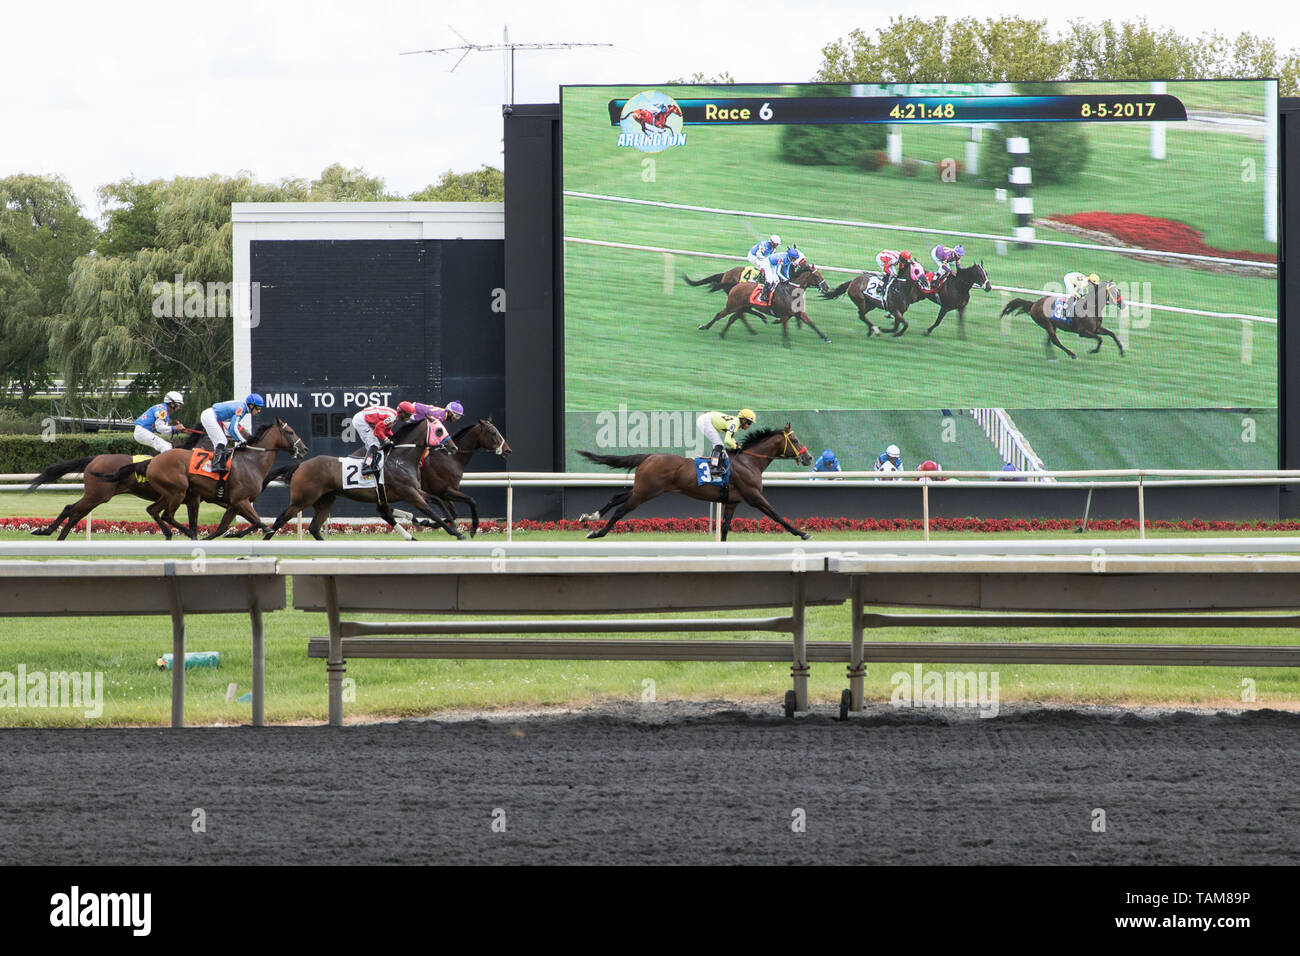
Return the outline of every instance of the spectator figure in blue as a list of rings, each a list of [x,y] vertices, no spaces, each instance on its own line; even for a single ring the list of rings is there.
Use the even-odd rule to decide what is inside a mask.
[[[815,478],[820,473],[841,472],[842,468],[832,449],[826,449],[814,464],[811,476]]]

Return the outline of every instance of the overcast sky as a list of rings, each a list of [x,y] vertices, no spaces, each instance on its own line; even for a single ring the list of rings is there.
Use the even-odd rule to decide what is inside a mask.
[[[712,75],[726,70],[741,82],[807,81],[820,66],[822,46],[858,27],[869,33],[902,10],[917,16],[1042,16],[1042,0],[913,0],[908,4],[830,0],[730,3],[694,0],[619,5],[589,0],[551,4],[501,0],[453,5],[410,0],[255,2],[236,0],[210,5],[122,1],[116,4],[48,2],[6,6],[0,22],[0,172],[60,173],[71,181],[88,213],[98,215],[96,187],[132,175],[142,179],[251,170],[259,180],[315,176],[332,161],[363,168],[403,194],[425,187],[445,171],[501,164],[502,53],[471,53],[454,73],[451,56],[399,56],[399,52],[459,44],[450,24],[475,43],[499,43],[506,25],[514,42],[609,42],[614,46],[517,54],[516,102],[556,102],[560,84],[623,82],[648,85],[699,71]],[[1151,23],[1194,35],[1211,26],[1231,35],[1242,28],[1273,36],[1282,50],[1300,46],[1300,14],[1291,5],[1260,8],[1262,18],[1232,18],[1219,0],[1151,0],[1137,7],[1128,0],[1095,0],[1050,19],[1050,29],[1063,30],[1071,17],[1124,19],[1140,8]]]

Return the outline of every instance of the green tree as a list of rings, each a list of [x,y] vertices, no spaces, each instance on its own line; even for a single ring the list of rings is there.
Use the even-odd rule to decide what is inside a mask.
[[[1258,78],[1279,77],[1281,96],[1300,95],[1300,48],[1280,53],[1273,38],[1242,32],[1231,40],[1213,30],[1186,36],[1171,28],[1155,29],[1143,17],[1128,22],[1072,20],[1069,30],[1056,37],[1047,32],[1046,21],[1015,17],[950,19],[942,16],[927,20],[917,17],[897,17],[870,36],[859,28],[823,48],[823,62],[814,80],[826,82],[884,83],[1081,80]]]
[[[450,170],[443,174],[438,181],[413,194],[410,198],[417,201],[453,201],[457,202],[476,201],[504,201],[504,173],[496,168],[484,165],[480,169],[466,173],[456,173]]]
[[[233,302],[227,292],[233,273],[231,202],[307,200],[309,192],[300,181],[269,185],[255,182],[247,172],[232,177],[180,178],[142,183],[127,180],[100,190],[117,203],[106,215],[108,224],[102,253],[80,257],[65,276],[68,291],[63,311],[44,322],[50,347],[71,392],[101,389],[125,369],[145,370],[144,382],[151,388],[186,388],[187,406],[194,409],[229,396],[231,388]]]
[[[319,178],[310,183],[308,197],[309,201],[391,201],[403,199],[399,194],[387,192],[383,178],[367,176],[361,168],[349,169],[336,163],[323,170]]]
[[[886,128],[878,124],[838,124],[816,125],[799,124],[781,126],[780,146],[783,159],[787,162],[805,165],[852,165],[863,161],[863,154],[884,148],[886,141]],[[817,86],[808,89],[806,95],[811,97],[844,96],[848,91],[841,87]]]
[[[77,257],[89,252],[97,235],[94,225],[84,217],[70,184],[60,177],[20,174],[0,179],[0,392],[16,385],[21,393],[24,408],[29,408],[32,392],[48,378],[46,323],[63,309],[67,293],[67,275]]]

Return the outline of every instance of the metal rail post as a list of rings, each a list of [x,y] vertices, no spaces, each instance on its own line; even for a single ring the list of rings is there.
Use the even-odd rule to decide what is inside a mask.
[[[1145,539],[1145,512],[1144,493],[1143,476],[1138,475],[1138,513],[1139,539]]]
[[[852,575],[850,583],[851,643],[850,662],[848,672],[850,687],[850,710],[857,712],[862,710],[864,702],[864,679],[866,671],[865,662],[862,593],[863,575]]]
[[[172,703],[171,724],[173,728],[184,727],[185,671],[185,633],[184,614],[179,592],[178,582],[175,574],[174,563],[168,561],[165,566],[171,610],[173,637],[172,664]]]
[[[329,624],[329,655],[327,659],[329,724],[338,728],[343,724],[342,701],[342,684],[345,665],[342,654],[342,639],[336,578],[329,576],[324,579],[327,613]]]
[[[809,666],[807,660],[805,617],[805,576],[797,571],[793,576],[792,619],[793,653],[792,674],[796,710],[805,712],[809,709],[808,686]]]

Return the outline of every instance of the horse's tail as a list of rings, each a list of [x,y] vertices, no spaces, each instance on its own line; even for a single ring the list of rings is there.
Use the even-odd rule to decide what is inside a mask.
[[[115,484],[134,472],[138,476],[143,477],[152,458],[137,462],[132,462],[111,473],[89,472],[93,476],[107,482]]]
[[[36,476],[28,486],[28,492],[34,491],[35,488],[43,484],[54,480],[72,472],[83,472],[86,466],[93,460],[95,456],[91,456],[82,459],[62,461],[50,466]]]
[[[634,469],[650,456],[646,454],[624,455],[606,455],[580,450],[579,454],[592,462],[613,468]]]
[[[834,299],[840,297],[846,293],[853,280],[849,280],[836,287],[828,292],[822,293],[824,299]]]
[[[294,461],[284,465],[280,466],[273,469],[269,472],[264,480],[262,487],[263,491],[272,481],[281,480],[286,484],[290,483],[294,474],[303,461]]]
[[[1000,317],[1004,317],[1013,312],[1022,312],[1028,314],[1033,304],[1031,300],[1017,298],[1009,301],[1000,313]]]
[[[697,280],[692,280],[690,277],[683,275],[683,280],[689,285],[695,287],[707,284],[712,286],[711,291],[716,291],[720,290],[723,273],[716,273]]]

